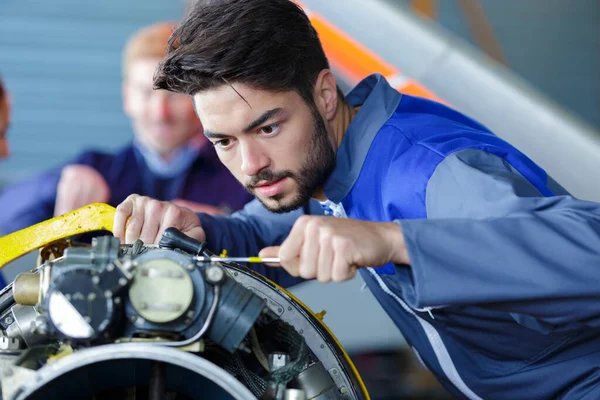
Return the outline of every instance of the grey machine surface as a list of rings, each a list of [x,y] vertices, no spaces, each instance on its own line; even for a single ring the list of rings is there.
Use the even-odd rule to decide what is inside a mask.
[[[319,318],[283,289],[245,267],[218,262],[206,262],[197,255],[212,256],[199,244],[170,227],[159,246],[146,246],[139,241],[131,246],[121,245],[118,239],[110,236],[95,238],[91,246],[67,246],[54,256],[44,256],[31,272],[22,274],[0,293],[0,371],[1,399],[62,399],[149,399],[154,400],[195,399],[362,399],[368,397],[361,381],[345,352]]]

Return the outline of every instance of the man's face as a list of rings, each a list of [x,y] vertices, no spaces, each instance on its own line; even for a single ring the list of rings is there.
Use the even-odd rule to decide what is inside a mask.
[[[191,100],[187,95],[173,93],[162,90],[153,90],[153,76],[160,59],[138,59],[128,67],[126,80],[123,87],[124,103],[125,112],[131,119],[136,137],[143,144],[153,149],[166,158],[176,149],[183,145],[201,132],[200,123],[194,112]]]
[[[195,94],[193,98],[199,118],[203,121],[204,133],[214,145],[221,160],[237,179],[271,212],[287,212],[303,206],[334,169],[335,153],[322,117],[314,108],[309,107],[297,93],[292,91],[277,93],[259,90],[240,83],[232,86],[225,85]]]
[[[5,94],[4,99],[0,101],[0,159],[6,158],[10,155],[10,151],[8,143],[7,134],[8,129],[10,122],[10,103],[8,99],[8,95]]]

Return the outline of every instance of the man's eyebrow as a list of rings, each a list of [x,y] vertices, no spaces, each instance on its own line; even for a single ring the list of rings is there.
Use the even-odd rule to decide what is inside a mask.
[[[270,119],[276,116],[282,112],[284,110],[281,108],[276,108],[267,111],[253,121],[244,128],[244,132],[247,133],[255,129]]]
[[[270,119],[280,114],[284,110],[281,108],[276,108],[267,111],[253,121],[244,128],[244,133],[247,133],[255,129]],[[204,129],[204,134],[207,138],[212,139],[225,139],[230,137],[230,135],[223,134]]]
[[[213,132],[205,129],[204,132],[204,134],[207,138],[212,139],[224,139],[229,137],[230,136],[220,133]]]

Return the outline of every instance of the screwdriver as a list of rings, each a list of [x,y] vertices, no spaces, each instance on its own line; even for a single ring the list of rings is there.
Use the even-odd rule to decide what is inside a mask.
[[[202,254],[206,246],[206,242],[201,242],[186,235],[174,227],[170,227],[165,230],[159,243],[159,247],[164,248],[177,248],[193,254]],[[226,257],[226,250],[224,253],[220,256],[202,256],[198,255],[194,257],[194,261],[207,262],[235,262],[258,263],[280,263],[280,259],[274,257],[268,258],[264,258],[256,256],[248,257]]]
[[[197,256],[193,258],[195,261],[206,262],[236,262],[259,263],[280,263],[280,258],[274,257],[260,257],[256,256],[248,257],[227,257],[215,256],[211,257],[201,256]]]

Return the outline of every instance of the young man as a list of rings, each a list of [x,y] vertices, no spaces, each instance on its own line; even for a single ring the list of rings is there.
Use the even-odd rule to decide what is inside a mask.
[[[226,247],[232,254],[250,255],[267,245],[260,255],[279,256],[288,276],[279,268],[260,270],[287,286],[300,278],[340,281],[353,277],[357,270],[421,359],[454,396],[473,399],[600,398],[600,304],[600,206],[573,198],[527,157],[471,119],[439,103],[399,94],[379,74],[365,78],[345,99],[339,92],[316,33],[305,14],[289,0],[230,0],[211,5],[198,4],[177,30],[155,82],[158,88],[191,94],[206,136],[212,141],[223,164],[273,213],[298,209],[313,196],[335,217],[286,215],[265,217],[254,204],[232,218],[198,215],[170,204],[134,195],[118,206],[114,233],[129,243],[138,238],[156,243],[166,227],[173,226],[219,250]]]
[[[173,29],[173,23],[159,23],[142,29],[134,34],[125,46],[123,66],[123,99],[124,111],[131,121],[135,138],[133,143],[112,154],[88,150],[66,165],[52,169],[30,179],[7,186],[0,196],[0,234],[6,234],[94,202],[105,202],[116,206],[133,192],[164,200],[175,200],[179,204],[195,210],[213,213],[239,209],[252,198],[219,161],[214,149],[202,134],[202,127],[195,113],[189,96],[170,92],[153,90],[153,75],[161,59],[165,56],[169,37]]]

